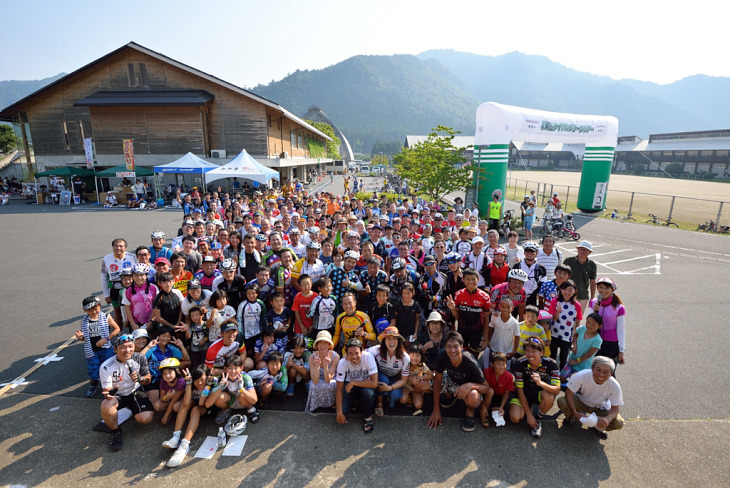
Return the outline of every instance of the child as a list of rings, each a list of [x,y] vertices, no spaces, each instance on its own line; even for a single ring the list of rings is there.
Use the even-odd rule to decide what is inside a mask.
[[[404,283],[401,289],[401,299],[396,302],[394,306],[396,317],[396,326],[398,330],[405,339],[405,345],[406,349],[410,349],[410,343],[415,342],[420,332],[420,319],[422,311],[419,303],[414,300],[415,293],[415,289],[412,283]]]
[[[376,300],[370,311],[371,322],[375,325],[377,334],[382,333],[388,326],[396,327],[396,314],[395,307],[388,300],[390,289],[386,284],[379,284],[376,288],[375,296]]]
[[[264,304],[268,303],[269,297],[276,289],[276,285],[273,279],[270,279],[270,268],[267,266],[260,266],[257,271],[256,279],[247,284],[247,290],[254,285],[258,285],[258,297]]]
[[[591,367],[593,358],[600,349],[603,341],[599,334],[599,331],[603,323],[602,317],[596,313],[592,313],[586,319],[585,325],[579,326],[573,334],[572,352],[567,363],[571,366],[571,374]],[[564,379],[567,380],[568,374]],[[561,380],[563,376],[561,373]]]
[[[577,287],[574,280],[568,279],[559,286],[558,292],[558,296],[552,300],[549,311],[553,318],[551,325],[551,346],[552,351],[550,357],[554,359],[558,358],[559,369],[566,364],[571,345],[572,338],[574,329],[578,327],[582,319],[582,312],[581,307],[577,299]]]
[[[542,352],[544,352],[544,344],[548,342],[548,340],[544,329],[537,322],[539,311],[537,307],[533,305],[526,305],[524,313],[524,321],[520,325],[520,342],[516,355],[521,356],[525,354],[524,347],[526,341],[532,337],[538,337],[542,342]]]
[[[264,328],[266,321],[266,307],[263,301],[259,299],[260,287],[255,283],[246,288],[246,299],[239,306],[237,314],[239,329],[243,334],[245,341],[246,349],[251,352],[255,346],[256,342],[260,337],[262,328]]]
[[[295,325],[294,329],[295,337],[308,337],[312,331],[313,327],[313,320],[308,314],[311,307],[312,303],[319,295],[312,291],[312,280],[308,274],[303,274],[298,278],[298,283],[301,290],[294,299],[292,310],[295,320]]]
[[[539,310],[538,315],[537,324],[542,327],[544,331],[547,338],[547,342],[544,346],[544,353],[546,357],[549,357],[551,353],[550,347],[546,344],[551,341],[551,330],[550,325],[553,319],[551,314],[544,310]]]
[[[131,268],[124,268],[121,272],[121,280],[122,288],[120,291],[120,297],[123,298],[126,293],[126,290],[131,287],[134,282]],[[121,316],[124,323],[118,324],[120,327],[120,329],[133,331],[127,318],[127,311],[129,307],[120,303]]]
[[[279,351],[274,351],[269,354],[263,366],[264,367],[250,373],[251,377],[257,380],[257,391],[261,407],[274,390],[280,392],[286,391],[288,386],[288,376],[286,368],[282,368],[283,356]]]
[[[254,362],[256,369],[261,369],[265,368],[270,354],[276,351],[281,352],[282,358],[286,348],[281,339],[276,339],[274,328],[267,325],[262,330],[260,337],[256,342],[254,348]]]
[[[494,255],[493,262],[488,265],[490,273],[490,287],[498,285],[507,281],[507,274],[511,268],[507,263],[508,251],[501,247],[496,248],[494,251]]]
[[[200,365],[204,363],[207,349],[209,344],[208,339],[208,329],[206,323],[203,318],[203,309],[198,306],[193,306],[189,311],[190,324],[186,332],[186,338],[190,343],[190,350],[191,366],[194,370]]]
[[[418,345],[415,344],[410,347],[409,352],[410,359],[408,380],[403,389],[403,395],[399,402],[405,405],[411,404],[416,409],[412,415],[416,416],[422,413],[423,402],[424,394],[431,392],[431,381],[434,376],[432,372],[424,362],[422,352]]]
[[[135,347],[135,351],[144,355],[147,351],[147,346],[149,342],[149,337],[148,333],[146,329],[138,329],[133,331],[132,335],[134,339]]]
[[[517,356],[517,352],[520,344],[520,325],[512,315],[513,307],[514,309],[513,301],[508,297],[502,297],[498,304],[499,314],[491,317],[487,349],[485,349],[485,357],[489,354],[488,352],[504,354],[508,365]]]
[[[89,386],[86,393],[86,397],[92,397],[97,393],[99,381],[99,371],[101,364],[114,355],[114,350],[110,342],[112,338],[119,334],[120,328],[110,315],[101,313],[101,303],[98,297],[90,296],[82,300],[82,307],[86,315],[82,318],[80,330],[75,332],[76,339],[84,342],[84,352],[87,363],[87,370],[89,378]]]
[[[517,263],[524,259],[524,251],[522,247],[517,244],[519,239],[519,235],[515,230],[510,230],[507,235],[508,239],[508,243],[506,247],[508,261],[507,265],[511,268]]]
[[[291,270],[293,267],[295,260],[295,255],[291,252],[283,252],[281,255],[281,264],[275,269],[275,276],[276,292],[281,294],[283,297],[288,310],[292,306],[295,290],[291,283]]]
[[[284,363],[286,366],[289,379],[289,384],[286,390],[286,396],[293,396],[295,392],[295,384],[301,382],[307,386],[310,378],[309,371],[309,357],[312,353],[306,349],[307,341],[303,336],[295,336],[293,343],[293,349],[284,355]]]
[[[182,404],[182,398],[186,387],[185,378],[180,369],[180,361],[174,358],[169,358],[162,361],[159,366],[159,370],[161,378],[160,383],[160,398],[153,404],[155,411],[165,411],[161,420],[163,425],[167,425],[173,412],[178,412]]]
[[[504,417],[506,405],[510,395],[514,390],[514,377],[511,373],[507,371],[507,364],[508,360],[506,354],[499,352],[494,352],[490,361],[492,365],[484,370],[485,378],[489,386],[489,390],[482,400],[481,409],[481,422],[483,427],[489,428],[489,417],[491,411],[498,411],[500,416]]]
[[[208,341],[210,344],[221,338],[221,324],[230,319],[236,319],[236,312],[231,306],[227,305],[227,293],[222,290],[218,290],[210,296],[210,308],[207,313]]]
[[[308,315],[313,321],[313,327],[310,337],[314,337],[322,330],[327,330],[331,337],[335,330],[336,311],[338,307],[337,300],[331,295],[333,288],[331,279],[324,277],[318,280],[318,287],[320,294],[312,303]]]
[[[161,326],[158,330],[158,335],[157,339],[151,341],[146,348],[145,356],[148,362],[151,375],[151,380],[149,385],[145,386],[150,402],[154,405],[159,398],[159,387],[160,380],[159,365],[162,361],[168,358],[174,358],[181,362],[182,367],[188,367],[190,364],[190,359],[187,351],[180,340],[172,338],[173,333],[172,329],[166,326]]]
[[[159,287],[159,292],[153,301],[152,317],[155,323],[172,327],[178,337],[183,337],[185,333],[185,328],[181,322],[182,318],[181,305],[184,298],[181,292],[173,288],[174,280],[172,273],[167,272],[159,274],[157,282]]]
[[[281,292],[277,292],[271,297],[272,309],[268,310],[266,314],[266,319],[267,327],[274,330],[275,340],[282,350],[286,350],[288,343],[288,335],[292,320],[291,311],[284,305],[285,299]]]
[[[233,355],[226,359],[224,372],[219,381],[217,391],[211,393],[205,403],[206,408],[217,406],[221,410],[214,420],[217,425],[223,425],[231,414],[231,409],[246,409],[249,420],[254,424],[259,421],[259,414],[255,407],[258,399],[251,377],[243,371],[243,361],[239,355]]]
[[[152,315],[152,306],[154,299],[158,293],[158,288],[154,285],[149,283],[148,278],[150,269],[148,265],[139,263],[132,266],[133,276],[133,282],[132,286],[124,291],[122,300],[122,304],[127,306],[127,318],[133,331],[141,327],[150,328]]]

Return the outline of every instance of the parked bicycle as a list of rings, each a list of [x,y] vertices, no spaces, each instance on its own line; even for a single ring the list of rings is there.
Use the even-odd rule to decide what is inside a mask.
[[[663,226],[668,226],[668,227],[672,226],[676,228],[678,228],[678,224],[675,223],[671,221],[671,216],[666,219],[664,219],[660,218],[653,214],[648,215],[652,218],[648,220],[644,223],[648,223],[657,224]]]
[[[631,212],[630,212],[626,215],[621,215],[619,211],[616,209],[612,209],[614,210],[610,213],[606,213],[604,216],[614,219],[625,221],[629,221],[636,222],[637,220],[633,217]]]
[[[718,226],[717,222],[711,220],[707,221],[703,224],[698,225],[697,231],[702,231],[714,233],[723,233],[725,234],[730,233],[730,226],[725,225],[723,226]]]
[[[558,232],[557,235],[561,238],[566,237],[571,238],[574,240],[580,240],[581,236],[577,231],[573,222],[573,215],[566,215],[566,222]]]

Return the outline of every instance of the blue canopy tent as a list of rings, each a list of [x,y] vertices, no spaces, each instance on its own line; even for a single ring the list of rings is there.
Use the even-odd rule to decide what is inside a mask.
[[[154,167],[154,173],[173,174],[203,174],[220,166],[208,162],[189,152],[187,154],[172,162]]]
[[[204,177],[206,184],[219,179],[235,177],[252,180],[257,187],[256,183],[267,184],[273,179],[278,180],[280,177],[278,171],[269,168],[258,162],[244,149],[233,159],[224,165],[211,170],[205,173]]]

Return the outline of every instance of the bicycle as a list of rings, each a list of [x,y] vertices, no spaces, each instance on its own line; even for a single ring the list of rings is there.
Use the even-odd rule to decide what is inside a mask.
[[[559,232],[558,236],[562,238],[566,235],[576,241],[580,240],[581,236],[577,231],[573,222],[573,215],[567,215],[566,218],[567,222],[564,225],[561,230],[562,232],[562,236]]]
[[[645,223],[649,223],[656,224],[669,227],[672,226],[676,228],[678,228],[678,224],[675,223],[671,221],[671,216],[666,219],[662,219],[653,214],[650,213],[648,216],[653,217],[645,222]]]
[[[547,219],[543,217],[542,219],[543,223],[540,230],[542,239],[543,238],[548,235],[552,236],[552,227],[553,229],[552,219]],[[538,217],[536,217],[536,222],[538,219]]]

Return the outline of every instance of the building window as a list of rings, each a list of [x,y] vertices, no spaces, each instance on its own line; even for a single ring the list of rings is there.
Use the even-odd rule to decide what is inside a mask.
[[[64,120],[62,123],[63,137],[63,141],[65,150],[70,150],[70,145],[69,140],[67,123]]]
[[[298,147],[299,149],[303,149],[304,148],[303,141],[303,137],[300,131],[298,134]]]
[[[128,70],[128,85],[131,87],[136,86],[136,79],[135,68],[133,63],[129,63],[127,64]]]
[[[297,136],[295,131],[291,131],[290,133],[290,137],[291,149],[293,150],[296,146],[297,140]]]
[[[140,77],[140,85],[143,86],[148,86],[148,78],[145,64],[143,63],[139,63],[138,65]]]

